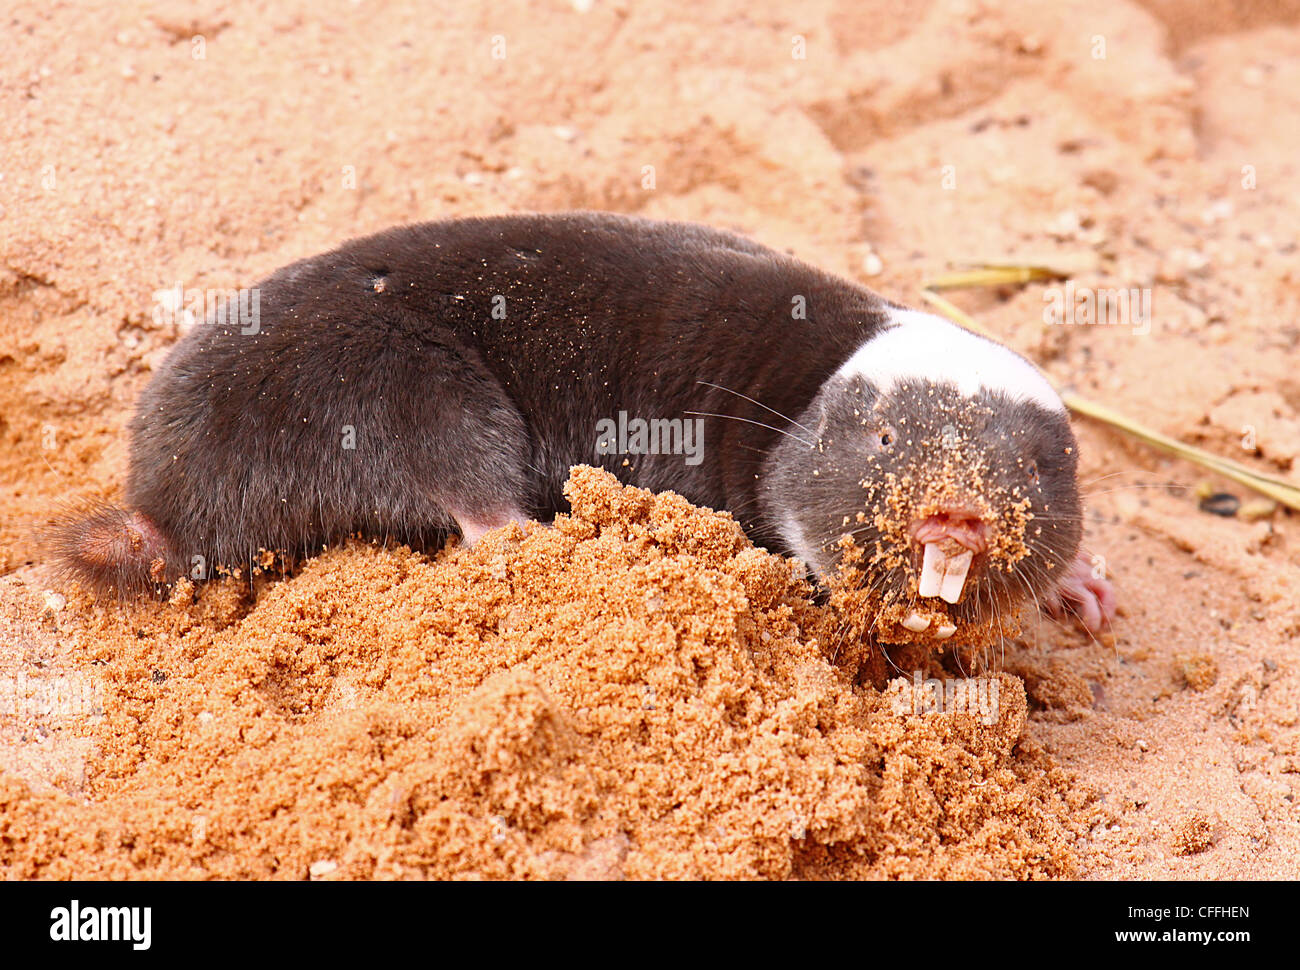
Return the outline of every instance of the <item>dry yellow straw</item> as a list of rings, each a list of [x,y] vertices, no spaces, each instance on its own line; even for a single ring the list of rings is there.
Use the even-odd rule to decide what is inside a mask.
[[[1046,266],[986,264],[967,270],[957,271],[933,278],[924,284],[925,288],[932,291],[975,287],[988,287],[1008,285],[1019,285],[1032,282],[1063,278],[1073,275],[1070,271]]]
[[[1206,468],[1293,509],[1300,510],[1300,487],[1286,480],[1257,472],[1247,466],[1185,443],[1139,424],[1113,410],[1058,387],[1058,391],[1067,407],[1078,413],[1110,425],[1160,450]],[[949,274],[923,284],[922,295],[924,300],[956,323],[983,336],[993,337],[986,329],[934,290],[967,286],[990,286],[1057,278],[1064,274],[1042,267],[987,266],[969,272]]]

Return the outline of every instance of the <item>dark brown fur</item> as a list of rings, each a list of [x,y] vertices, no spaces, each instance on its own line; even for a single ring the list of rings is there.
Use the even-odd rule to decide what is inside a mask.
[[[71,573],[96,588],[128,593],[164,586],[182,575],[210,577],[218,566],[244,568],[262,548],[305,557],[352,534],[434,549],[456,528],[456,516],[490,521],[514,508],[544,521],[566,507],[560,490],[573,463],[601,464],[627,482],[657,490],[674,489],[701,505],[732,510],[757,541],[781,550],[780,534],[758,506],[758,474],[785,421],[803,412],[831,373],[881,324],[891,304],[865,289],[724,231],[596,213],[457,220],[393,229],[284,268],[260,284],[260,320],[255,334],[247,321],[203,322],[179,342],[141,397],[133,422],[126,510],[105,510],[62,531],[60,548]],[[595,422],[619,413],[675,419],[694,411],[739,417],[705,419],[705,461],[692,468],[678,455],[595,455]],[[505,320],[491,316],[497,296],[504,297]],[[356,449],[343,447],[350,427]]]

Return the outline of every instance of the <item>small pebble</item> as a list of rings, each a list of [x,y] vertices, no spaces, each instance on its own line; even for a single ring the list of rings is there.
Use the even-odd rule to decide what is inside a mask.
[[[1260,498],[1242,503],[1239,510],[1239,517],[1247,521],[1255,521],[1271,517],[1279,506],[1275,501]]]
[[[1200,500],[1199,507],[1201,511],[1224,517],[1232,517],[1236,515],[1241,504],[1237,497],[1229,493],[1216,493]]]

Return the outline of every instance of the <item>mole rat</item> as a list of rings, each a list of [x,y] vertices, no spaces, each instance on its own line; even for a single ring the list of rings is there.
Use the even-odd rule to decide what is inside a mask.
[[[677,492],[695,504],[731,512],[756,544],[801,559],[817,577],[832,576],[846,535],[867,555],[867,578],[891,599],[917,606],[902,625],[924,631],[934,605],[950,618],[924,635],[946,638],[958,624],[985,622],[994,610],[1025,605],[1074,613],[1089,630],[1102,629],[1114,611],[1114,594],[1079,555],[1081,521],[1076,442],[1060,397],[1030,362],[998,344],[731,233],[692,224],[581,212],[458,219],[393,228],[283,268],[184,335],[143,391],[133,421],[125,508],[103,507],[60,529],[59,553],[70,574],[94,588],[126,595],[164,591],[177,580],[250,565],[262,549],[299,559],[355,534],[433,551],[455,532],[471,545],[492,528],[568,510],[561,490],[574,464],[602,466],[628,485]]]

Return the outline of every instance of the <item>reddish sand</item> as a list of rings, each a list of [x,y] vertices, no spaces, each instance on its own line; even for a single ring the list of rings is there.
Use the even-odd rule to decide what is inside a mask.
[[[0,147],[0,864],[7,876],[915,877],[1276,878],[1300,876],[1300,519],[1282,509],[1253,520],[1201,513],[1192,490],[1205,475],[1080,418],[1089,550],[1104,557],[1124,604],[1112,644],[1047,622],[1031,624],[999,659],[999,717],[899,713],[908,684],[855,683],[857,655],[829,657],[822,616],[780,562],[750,549],[726,520],[581,477],[573,521],[428,558],[356,545],[332,551],[248,604],[234,583],[131,608],[91,601],[52,580],[37,532],[68,499],[121,496],[131,404],[178,333],[154,314],[158,290],[246,286],[282,264],[392,223],[490,212],[601,208],[731,227],[912,304],[925,277],[971,262],[1036,261],[1074,267],[1077,288],[1148,291],[1150,326],[1046,326],[1056,283],[952,295],[963,308],[1062,382],[1155,428],[1274,473],[1300,478],[1300,269],[1300,2],[1068,0],[1033,6],[951,1],[811,0],[792,16],[729,0],[705,0],[668,13],[653,5],[577,4],[310,4],[201,3],[197,14],[159,3],[18,3],[0,36],[6,128]]]

